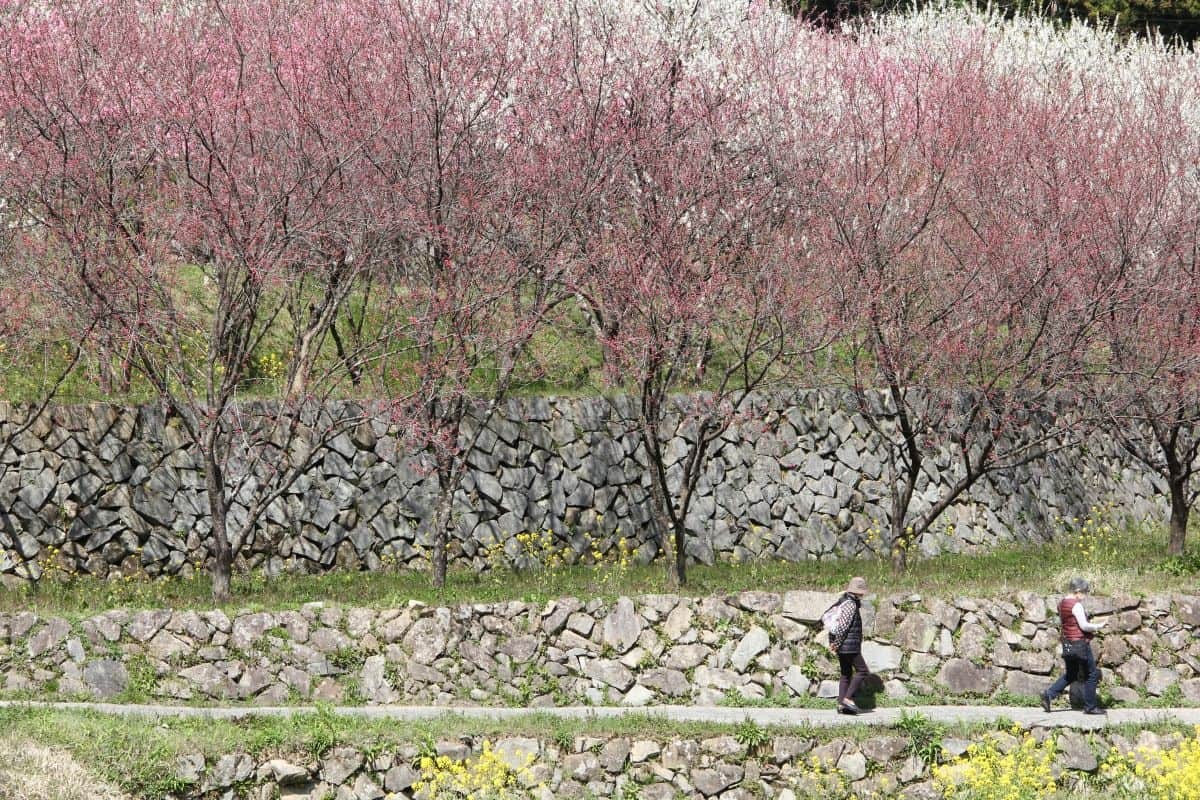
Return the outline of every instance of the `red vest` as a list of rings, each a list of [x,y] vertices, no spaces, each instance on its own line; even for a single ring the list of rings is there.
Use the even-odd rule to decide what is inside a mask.
[[[1090,640],[1094,637],[1092,633],[1086,633],[1082,631],[1073,613],[1074,606],[1080,601],[1076,598],[1068,596],[1062,599],[1057,607],[1061,622],[1061,636],[1064,641]]]

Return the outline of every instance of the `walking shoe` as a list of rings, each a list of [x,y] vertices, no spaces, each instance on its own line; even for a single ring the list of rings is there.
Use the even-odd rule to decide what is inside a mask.
[[[1105,708],[1099,707],[1096,707],[1088,709],[1084,709],[1082,713],[1088,715],[1105,715],[1107,712]]]
[[[1049,713],[1051,710],[1051,701],[1047,693],[1044,692],[1040,694],[1040,698],[1041,706],[1044,712]]]
[[[847,700],[846,702],[837,704],[837,712],[840,714],[853,715],[857,715],[861,713],[861,709],[857,705]]]

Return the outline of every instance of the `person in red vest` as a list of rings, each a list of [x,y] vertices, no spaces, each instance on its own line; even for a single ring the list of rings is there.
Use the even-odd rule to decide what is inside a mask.
[[[1097,695],[1100,672],[1090,643],[1095,633],[1104,626],[1105,621],[1094,623],[1089,621],[1081,600],[1090,592],[1090,584],[1083,578],[1073,578],[1069,586],[1070,594],[1062,599],[1058,605],[1061,627],[1062,654],[1066,670],[1040,697],[1042,709],[1046,712],[1051,711],[1051,702],[1071,683],[1080,679],[1084,679],[1084,714],[1106,714],[1105,710],[1099,706]]]

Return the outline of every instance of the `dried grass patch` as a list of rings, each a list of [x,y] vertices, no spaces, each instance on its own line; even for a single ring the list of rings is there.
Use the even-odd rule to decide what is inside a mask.
[[[0,753],[4,754],[0,762],[0,800],[127,800],[125,795],[92,775],[65,751],[49,748],[31,741],[10,736],[0,737]]]

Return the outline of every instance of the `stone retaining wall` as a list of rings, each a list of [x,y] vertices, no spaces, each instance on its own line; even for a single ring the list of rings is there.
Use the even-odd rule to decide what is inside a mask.
[[[28,411],[0,403],[0,442],[13,441],[0,452],[0,573],[37,577],[49,547],[61,569],[103,576],[143,570],[152,574],[187,573],[206,558],[209,528],[202,474],[177,420],[165,420],[158,407],[68,406],[54,408],[23,434],[11,435]],[[688,525],[695,535],[688,548],[695,559],[779,557],[793,560],[868,553],[882,544],[868,535],[872,526],[886,526],[887,482],[884,447],[845,394],[813,390],[756,399],[743,422],[726,433],[700,484]],[[516,534],[552,532],[553,546],[577,554],[609,550],[624,536],[645,560],[658,550],[648,525],[648,480],[643,449],[624,421],[632,413],[628,400],[535,398],[511,402],[494,417],[470,454],[471,470],[455,503],[459,531],[452,557],[481,569],[500,549],[509,560],[522,557]],[[246,548],[243,566],[319,572],[336,566],[375,569],[384,563],[419,564],[430,541],[427,525],[434,504],[433,479],[404,455],[393,428],[382,415],[332,440],[310,470],[269,512]],[[971,497],[951,508],[919,544],[924,554],[991,547],[1000,542],[1043,540],[1058,531],[1057,517],[1086,516],[1091,505],[1112,499],[1129,516],[1162,518],[1165,508],[1152,480],[1109,443],[1095,442],[981,483]],[[949,451],[927,463],[915,502],[918,508],[936,499],[937,487],[957,475]],[[674,475],[685,444],[677,438],[665,447]],[[235,498],[231,516],[244,519],[247,507]]]
[[[867,738],[774,736],[750,748],[733,735],[677,739],[577,736],[565,742],[508,736],[486,743],[506,765],[522,772],[522,781],[529,789],[514,796],[551,800],[578,798],[636,798],[640,800],[733,800],[819,798],[823,800],[902,798],[906,800],[933,800],[940,797],[927,765],[911,751],[911,739],[900,730],[884,730]],[[304,755],[258,759],[242,752],[207,759],[200,753],[184,755],[177,764],[176,777],[190,788],[182,797],[244,797],[265,800],[380,800],[385,797],[401,800],[422,796],[413,787],[420,779],[420,748],[415,744],[369,754],[351,747],[335,747],[316,758]],[[1104,732],[1089,734],[1034,729],[1030,734],[1039,741],[1055,736],[1059,785],[1068,786],[1094,772],[1111,749],[1124,753],[1170,749],[1180,742],[1181,736],[1145,731],[1130,737]],[[466,737],[433,742],[434,752],[460,762],[480,755],[485,741]],[[966,752],[968,741],[950,736],[942,741],[942,757],[950,761]],[[1010,732],[993,731],[985,733],[1002,753],[1017,747],[1019,739]]]
[[[836,696],[836,662],[826,650],[818,619],[835,595],[795,590],[783,594],[747,592],[725,598],[654,595],[607,602],[566,598],[542,605],[519,602],[381,610],[308,604],[298,610],[272,612],[112,611],[76,622],[21,613],[0,615],[0,688],[13,695],[275,704],[320,700],[334,703],[545,706],[581,704],[643,706],[670,704],[712,705],[752,700],[786,704]],[[871,599],[864,605],[865,657],[882,682],[873,689],[890,697],[1036,696],[1060,669],[1055,599],[1021,592],[1016,597],[944,600],[914,596]],[[1089,615],[1112,620],[1098,643],[1104,691],[1123,703],[1164,696],[1174,702],[1200,703],[1200,596],[1090,597]]]

